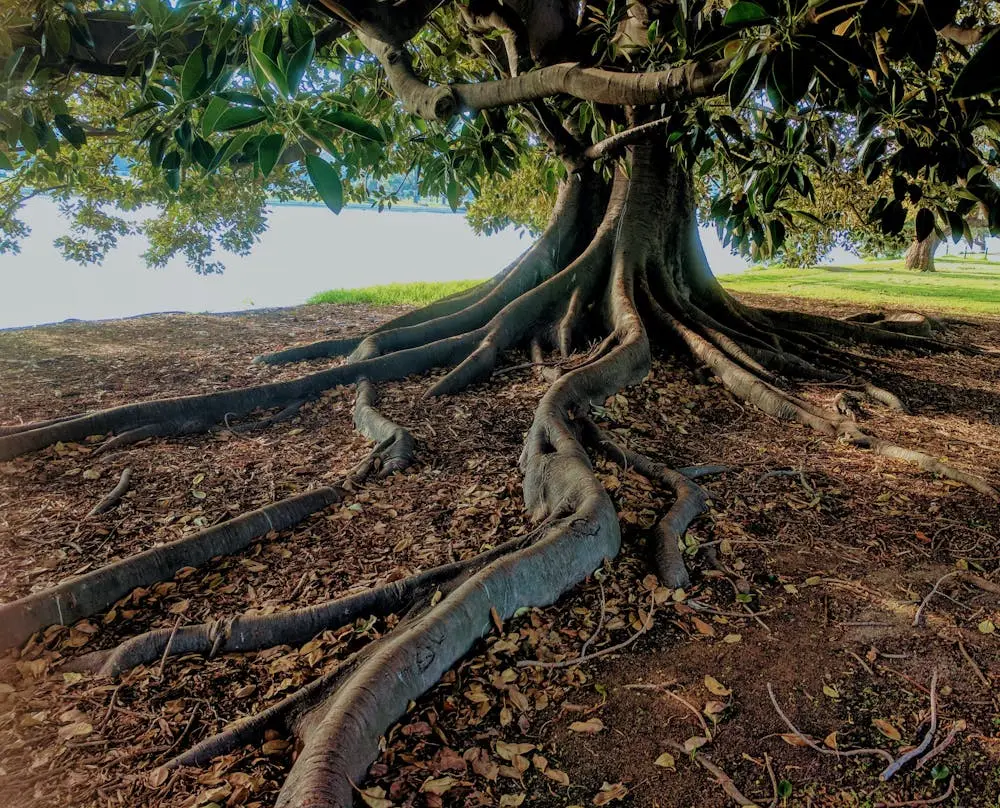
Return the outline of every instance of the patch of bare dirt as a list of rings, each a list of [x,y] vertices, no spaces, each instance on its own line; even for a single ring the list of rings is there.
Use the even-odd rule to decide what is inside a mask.
[[[623,554],[551,608],[527,610],[487,637],[394,727],[360,797],[375,808],[498,805],[728,806],[736,803],[697,759],[706,756],[754,804],[851,808],[947,796],[940,806],[995,806],[1000,798],[1000,596],[956,575],[924,606],[924,625],[912,626],[917,608],[943,574],[965,568],[995,583],[1000,562],[1000,509],[968,489],[761,416],[682,364],[663,358],[643,384],[605,402],[598,419],[629,446],[674,466],[723,462],[731,471],[705,481],[713,507],[688,533],[694,584],[685,591],[664,590],[650,575],[645,536],[672,498],[638,474],[597,461],[596,470],[616,501],[625,529]],[[299,646],[212,659],[179,656],[112,682],[61,670],[65,660],[147,629],[315,603],[473,553],[531,528],[524,516],[516,458],[544,383],[523,367],[452,398],[423,400],[430,376],[384,387],[381,407],[419,439],[419,466],[367,486],[347,503],[225,558],[125,598],[107,613],[69,628],[55,627],[0,662],[0,805],[270,806],[297,749],[280,735],[200,769],[163,774],[156,765],[235,720],[277,701],[385,631],[394,621],[362,621]],[[96,443],[60,446],[0,465],[0,592],[7,601],[97,566],[344,475],[370,448],[351,428],[352,389],[333,389],[291,420],[265,430],[152,440],[116,453],[94,455]],[[0,423],[14,423],[151,397],[208,391],[304,373],[304,368],[250,366],[253,355],[296,342],[363,331],[397,312],[360,307],[318,306],[234,317],[175,315],[0,333]],[[860,415],[866,428],[897,443],[915,445],[996,481],[1000,475],[1000,365],[995,357],[881,355],[864,360],[910,405],[910,415],[871,405]],[[830,754],[870,746],[898,756],[927,733],[933,672],[937,671],[938,741],[953,740],[923,765],[881,783],[881,758]],[[133,470],[132,489],[117,509],[98,517],[84,518],[127,466]],[[955,337],[1000,347],[1000,320],[953,326]],[[780,718],[766,690],[768,682],[789,719],[828,753],[805,747]],[[761,297],[753,302],[843,315],[849,308]],[[834,388],[805,387],[811,401],[830,404]],[[593,659],[572,665],[586,643]]]

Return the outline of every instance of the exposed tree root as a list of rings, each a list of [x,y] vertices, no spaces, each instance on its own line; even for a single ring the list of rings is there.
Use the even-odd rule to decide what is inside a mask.
[[[176,630],[162,629],[135,636],[110,650],[94,652],[69,663],[68,669],[92,671],[102,676],[114,676],[140,665],[148,664],[166,656],[201,654],[213,657],[219,654],[255,651],[281,644],[300,645],[323,631],[335,630],[361,617],[384,616],[405,611],[424,598],[429,599],[438,588],[444,588],[472,570],[480,567],[530,541],[533,533],[507,541],[498,547],[467,560],[443,565],[365,592],[304,608],[264,615],[241,615],[229,619],[189,626]]]
[[[644,476],[669,487],[676,496],[676,500],[665,515],[657,522],[652,539],[654,561],[658,576],[666,586],[676,588],[689,586],[690,581],[680,544],[689,525],[708,508],[708,496],[704,489],[692,481],[683,471],[671,469],[617,443],[612,436],[587,419],[584,423],[589,441],[616,463],[624,468],[633,468]]]
[[[110,492],[95,505],[87,515],[88,517],[102,514],[116,507],[119,502],[129,489],[131,484],[132,468],[125,468],[120,477],[119,481],[111,492]]]
[[[140,635],[112,650],[80,659],[78,666],[110,675],[177,654],[246,652],[303,640],[364,615],[401,615],[400,623],[332,671],[270,708],[239,722],[176,758],[170,764],[196,764],[260,738],[266,729],[279,725],[296,735],[302,747],[277,801],[278,807],[351,806],[353,788],[377,753],[379,736],[493,625],[522,607],[548,605],[619,551],[621,533],[614,505],[594,474],[582,438],[620,463],[675,491],[676,500],[654,529],[655,567],[666,585],[684,586],[688,578],[679,544],[688,525],[707,508],[707,494],[691,479],[722,470],[721,466],[673,470],[621,445],[587,419],[592,406],[645,377],[650,367],[650,332],[661,347],[682,351],[710,369],[729,392],[774,417],[796,421],[827,435],[962,482],[989,496],[999,496],[988,482],[925,455],[866,434],[848,417],[787,392],[787,378],[845,382],[889,407],[902,408],[900,399],[857,373],[858,358],[841,345],[859,342],[921,352],[966,350],[932,336],[919,322],[847,321],[750,308],[729,297],[712,278],[699,243],[688,175],[663,148],[631,146],[629,172],[619,169],[609,189],[588,169],[576,169],[564,185],[552,221],[542,238],[501,274],[474,289],[393,321],[365,336],[330,340],[264,355],[264,365],[351,353],[347,363],[297,379],[218,393],[133,404],[75,417],[6,428],[0,439],[0,459],[96,434],[114,434],[106,446],[119,447],[146,437],[207,430],[227,418],[277,410],[255,425],[273,424],[333,385],[356,384],[355,426],[377,446],[341,487],[316,489],[0,607],[0,645],[18,644],[39,628],[97,613],[134,588],[170,577],[178,568],[237,551],[271,530],[280,530],[337,501],[361,478],[401,470],[416,459],[413,435],[376,409],[377,384],[438,367],[451,368],[427,393],[451,394],[493,374],[500,356],[513,347],[530,347],[533,365],[545,366],[545,350],[559,351],[550,386],[538,405],[520,457],[526,508],[539,527],[470,559],[445,565],[370,591],[280,614],[256,615]],[[847,753],[892,757],[877,749]]]
[[[287,529],[311,514],[343,499],[343,490],[325,486],[272,504],[191,535],[129,557],[15,601],[0,605],[0,649],[21,644],[36,631],[52,625],[68,625],[104,610],[134,589],[168,579],[183,567],[201,565],[213,557],[238,552],[269,532]]]

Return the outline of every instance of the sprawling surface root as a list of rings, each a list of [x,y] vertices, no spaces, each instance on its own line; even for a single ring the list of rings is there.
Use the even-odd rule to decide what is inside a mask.
[[[322,487],[266,506],[191,535],[126,558],[12,602],[0,605],[0,648],[8,648],[22,643],[36,631],[52,625],[70,625],[81,619],[103,611],[137,587],[146,586],[168,579],[183,567],[201,565],[213,557],[238,552],[272,531],[279,531],[295,525],[310,514],[342,500],[343,490],[332,487]]]
[[[663,149],[640,145],[632,149],[630,172],[618,171],[607,195],[593,174],[574,175],[564,188],[552,222],[542,239],[504,272],[482,286],[391,322],[366,337],[326,341],[261,357],[266,364],[352,352],[348,363],[300,379],[221,393],[151,402],[8,429],[0,438],[0,458],[93,434],[115,433],[114,441],[207,428],[228,416],[241,417],[256,409],[288,411],[333,385],[356,383],[355,424],[377,446],[344,486],[317,489],[0,607],[0,644],[14,645],[49,623],[66,624],[105,608],[133,588],[164,579],[180,568],[242,548],[264,533],[290,526],[314,511],[340,500],[359,478],[402,470],[416,458],[414,436],[376,408],[377,383],[440,366],[453,368],[428,391],[433,395],[456,392],[495,371],[498,357],[512,347],[530,347],[533,362],[544,366],[546,349],[564,357],[551,370],[552,384],[539,403],[521,453],[525,506],[539,527],[468,560],[437,567],[377,589],[280,614],[254,615],[142,634],[112,650],[80,659],[77,666],[109,675],[176,654],[246,652],[304,640],[367,615],[400,615],[400,623],[331,672],[257,715],[249,716],[176,758],[172,764],[201,764],[281,726],[297,736],[302,747],[278,799],[277,806],[347,806],[353,803],[352,785],[363,778],[384,730],[487,632],[495,619],[506,620],[520,607],[548,605],[619,551],[621,536],[614,505],[594,474],[583,441],[675,492],[675,501],[653,530],[653,564],[666,585],[683,587],[689,580],[679,545],[688,526],[707,508],[707,494],[692,479],[705,471],[668,468],[622,445],[589,421],[590,406],[645,377],[650,367],[650,333],[662,347],[682,351],[710,369],[730,393],[767,413],[962,482],[995,498],[991,484],[930,457],[865,434],[852,419],[787,392],[786,377],[842,381],[891,407],[903,408],[897,396],[854,373],[854,357],[836,341],[924,351],[955,350],[955,346],[924,333],[922,324],[834,320],[751,308],[729,297],[711,277],[697,235],[688,176]],[[599,200],[604,200],[603,219],[593,215]],[[574,354],[590,338],[591,350]]]

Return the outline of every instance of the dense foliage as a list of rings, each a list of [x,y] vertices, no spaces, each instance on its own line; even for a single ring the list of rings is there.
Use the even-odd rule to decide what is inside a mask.
[[[264,0],[83,0],[15,0],[0,9],[0,170],[0,250],[14,251],[27,231],[16,212],[27,197],[49,193],[73,216],[73,236],[59,243],[69,258],[98,262],[122,235],[142,230],[151,240],[147,261],[157,266],[179,251],[200,273],[220,270],[217,247],[245,253],[266,226],[266,198],[318,197],[336,213],[347,200],[387,207],[400,200],[400,176],[425,196],[444,198],[455,208],[469,194],[474,225],[489,232],[512,221],[536,231],[545,218],[556,182],[567,169],[550,155],[593,144],[636,123],[623,108],[566,91],[434,117],[417,115],[397,100],[368,44],[386,22],[363,3],[302,5]],[[969,236],[969,214],[983,210],[989,231],[1000,231],[998,64],[1000,37],[993,33],[996,3],[949,0],[824,0],[743,0],[730,4],[691,0],[669,3],[596,2],[581,9],[574,37],[536,25],[529,35],[505,24],[501,6],[478,0],[437,6],[413,1],[394,5],[392,32],[419,80],[435,85],[489,82],[560,61],[592,65],[623,74],[695,66],[718,76],[656,103],[657,131],[694,169],[703,191],[702,209],[719,227],[728,245],[758,258],[775,255],[793,231],[788,254],[817,252],[837,239],[871,232],[894,239],[909,222],[919,236],[933,228]],[[133,215],[146,204],[161,209],[154,220]],[[508,38],[530,40],[512,59]],[[610,165],[621,152],[613,149],[597,158]]]

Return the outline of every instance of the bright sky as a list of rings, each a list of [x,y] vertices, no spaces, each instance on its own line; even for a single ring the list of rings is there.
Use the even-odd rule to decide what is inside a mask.
[[[28,203],[23,217],[33,230],[18,256],[0,255],[0,328],[34,325],[69,319],[101,319],[164,311],[227,311],[300,304],[317,292],[336,287],[355,287],[402,281],[484,278],[494,274],[528,246],[529,241],[510,230],[488,238],[475,235],[460,214],[394,211],[380,214],[372,210],[348,208],[336,217],[324,207],[276,206],[262,240],[247,258],[223,254],[227,271],[221,276],[198,276],[179,259],[159,271],[147,269],[140,258],[145,246],[141,238],[126,239],[101,266],[82,266],[64,261],[51,242],[69,229],[54,203],[38,198]],[[702,238],[716,274],[741,271],[747,264],[721,247],[713,229],[703,227]]]

